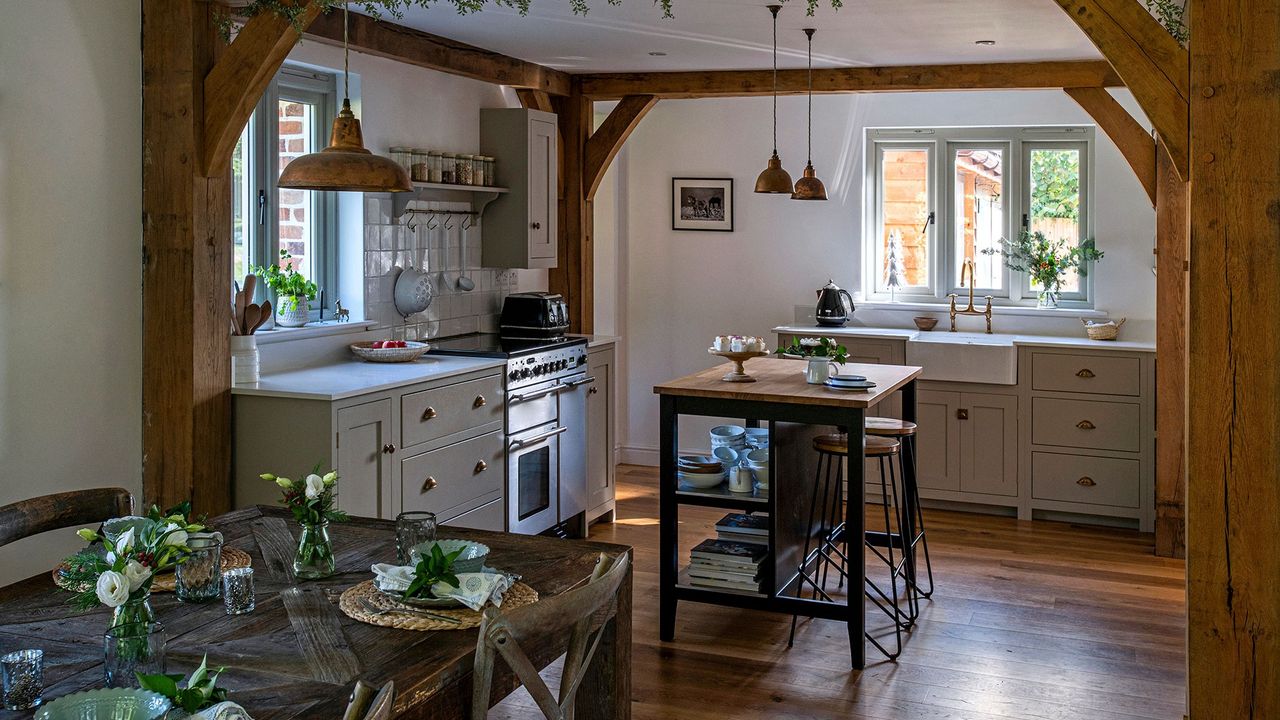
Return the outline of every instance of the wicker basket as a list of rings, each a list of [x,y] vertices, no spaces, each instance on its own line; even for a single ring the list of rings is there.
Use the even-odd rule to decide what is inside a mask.
[[[351,344],[350,348],[353,354],[369,362],[391,363],[410,362],[416,360],[429,350],[430,345],[426,343],[408,341],[405,348],[370,348],[371,342],[363,342]]]
[[[1122,318],[1118,321],[1096,322],[1082,319],[1089,340],[1108,341],[1112,341],[1116,340],[1120,329],[1128,318]]]

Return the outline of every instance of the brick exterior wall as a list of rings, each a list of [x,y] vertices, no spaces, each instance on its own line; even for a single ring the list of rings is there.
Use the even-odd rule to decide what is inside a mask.
[[[278,211],[280,247],[293,255],[299,269],[311,279],[314,272],[309,270],[307,221],[310,210],[310,193],[306,191],[280,189]],[[279,163],[281,172],[290,161],[312,150],[309,146],[307,129],[311,122],[308,107],[298,103],[283,101],[278,103]]]

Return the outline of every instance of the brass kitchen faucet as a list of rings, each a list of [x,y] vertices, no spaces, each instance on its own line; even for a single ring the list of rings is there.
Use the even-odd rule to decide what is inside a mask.
[[[992,334],[992,304],[993,296],[987,294],[985,311],[979,310],[974,307],[974,291],[976,264],[972,258],[965,258],[962,268],[960,286],[966,287],[965,282],[966,272],[968,273],[969,285],[968,307],[961,309],[956,308],[956,301],[957,295],[953,293],[949,294],[950,302],[950,332],[956,332],[956,315],[984,315],[986,320],[986,334]]]

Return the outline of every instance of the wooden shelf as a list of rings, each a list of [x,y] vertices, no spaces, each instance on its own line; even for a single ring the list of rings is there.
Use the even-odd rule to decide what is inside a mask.
[[[406,193],[387,193],[393,201],[392,217],[397,219],[404,215],[409,203],[415,201],[469,202],[477,216],[481,216],[487,206],[501,195],[509,193],[509,188],[492,186],[476,186],[436,183],[413,182],[414,191]]]
[[[751,494],[730,492],[726,482],[717,486],[705,489],[700,489],[683,486],[679,486],[676,492],[677,500],[681,504],[732,509],[743,509],[756,511],[767,508],[769,500],[768,493],[757,490]]]

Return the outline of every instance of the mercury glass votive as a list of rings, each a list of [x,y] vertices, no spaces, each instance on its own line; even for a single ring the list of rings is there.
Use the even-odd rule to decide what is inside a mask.
[[[231,569],[222,574],[222,586],[225,609],[228,615],[238,615],[252,612],[255,608],[255,594],[253,572],[251,567]]]
[[[3,708],[9,710],[26,710],[36,707],[42,702],[43,684],[43,651],[38,649],[28,649],[11,652],[0,657],[0,676],[2,676]]]
[[[192,552],[187,560],[176,567],[176,597],[183,602],[199,603],[215,600],[219,597],[221,568],[221,554],[223,543],[220,534],[190,537],[186,543]]]
[[[436,539],[437,517],[434,513],[423,511],[410,511],[400,513],[396,519],[396,545],[397,561],[401,566],[412,564],[411,552],[414,547],[420,544],[430,542]]]

